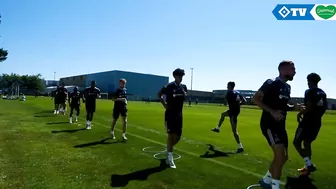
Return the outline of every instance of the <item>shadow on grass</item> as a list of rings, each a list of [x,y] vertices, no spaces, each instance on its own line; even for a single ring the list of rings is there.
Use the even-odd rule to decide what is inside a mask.
[[[224,157],[228,157],[231,153],[231,155],[233,154],[237,154],[234,152],[226,152],[220,151],[215,149],[213,145],[209,144],[207,144],[208,146],[208,150],[202,155],[199,156],[202,158],[209,158]]]
[[[79,131],[86,130],[85,128],[79,128],[81,129],[76,129],[66,130],[52,131],[50,132],[53,133],[74,133]]]
[[[54,117],[51,115],[34,115],[34,117],[40,118],[47,117]]]
[[[76,145],[75,144],[74,148],[82,148],[91,146],[100,145],[112,144],[119,143],[125,143],[125,141],[116,141],[110,142],[106,141],[113,138],[110,137],[106,137],[108,138],[105,138],[101,140],[88,143]]]
[[[49,122],[45,124],[50,125],[54,125],[63,124],[67,124],[70,122],[66,122],[64,121],[62,122]]]
[[[309,176],[301,175],[298,177],[287,177],[287,181],[285,187],[287,189],[317,189],[317,185],[316,187],[313,183],[313,179],[309,178]]]
[[[143,181],[147,180],[150,175],[160,172],[164,170],[168,167],[165,162],[165,160],[160,160],[160,165],[156,166],[157,167],[148,168],[123,175],[113,174],[111,177],[111,187],[123,187],[127,186],[129,182],[135,180],[139,180]]]

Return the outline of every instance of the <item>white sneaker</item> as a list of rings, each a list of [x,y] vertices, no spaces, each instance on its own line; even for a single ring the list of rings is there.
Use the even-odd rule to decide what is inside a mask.
[[[70,117],[70,124],[74,123],[72,121],[72,117]]]
[[[78,117],[76,115],[75,121],[78,122]]]
[[[59,111],[56,111],[57,116],[59,113]]]
[[[90,124],[86,124],[86,129],[88,130],[92,129],[91,128]]]
[[[112,139],[116,139],[114,132],[115,131],[110,131],[110,132]]]
[[[127,140],[127,137],[124,135],[122,135],[122,139],[125,140]]]
[[[166,164],[171,168],[176,169],[176,166],[173,160],[170,160],[166,159]]]

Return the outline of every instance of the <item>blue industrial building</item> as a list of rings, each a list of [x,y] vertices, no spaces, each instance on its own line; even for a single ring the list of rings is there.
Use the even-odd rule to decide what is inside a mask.
[[[129,99],[134,100],[139,100],[146,99],[149,97],[156,100],[156,96],[161,87],[162,87],[169,82],[169,77],[165,76],[161,76],[155,75],[130,72],[115,70],[112,71],[109,71],[89,74],[76,76],[66,77],[60,79],[60,82],[64,82],[66,86],[67,85],[73,85],[77,86],[81,88],[84,87],[89,86],[92,80],[96,81],[96,85],[100,89],[102,93],[110,93],[108,94],[114,93],[119,86],[119,82],[120,78],[125,78],[127,81],[127,86],[126,86],[128,94],[134,94],[131,96],[129,96]]]

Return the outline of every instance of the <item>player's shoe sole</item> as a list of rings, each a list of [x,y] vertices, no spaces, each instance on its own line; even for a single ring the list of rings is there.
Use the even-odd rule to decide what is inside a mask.
[[[221,131],[215,128],[210,130],[217,133],[218,133]]]
[[[315,166],[313,165],[311,166],[309,166],[304,168],[298,169],[298,172],[302,175],[310,175],[310,173],[315,172],[317,170]]]
[[[265,183],[263,179],[262,179],[257,183],[259,183],[261,188],[264,189],[272,189],[272,188],[271,184],[269,184]]]

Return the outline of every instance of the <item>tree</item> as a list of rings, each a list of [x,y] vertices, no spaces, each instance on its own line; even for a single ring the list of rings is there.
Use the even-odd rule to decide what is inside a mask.
[[[2,62],[6,60],[8,55],[8,51],[3,49],[2,47],[0,50],[0,62]]]
[[[41,74],[33,75],[22,75],[11,73],[13,74],[3,74],[0,80],[0,89],[10,89],[13,85],[17,85],[21,87],[19,88],[30,90],[39,91],[43,91],[45,87],[43,81],[41,77]]]

